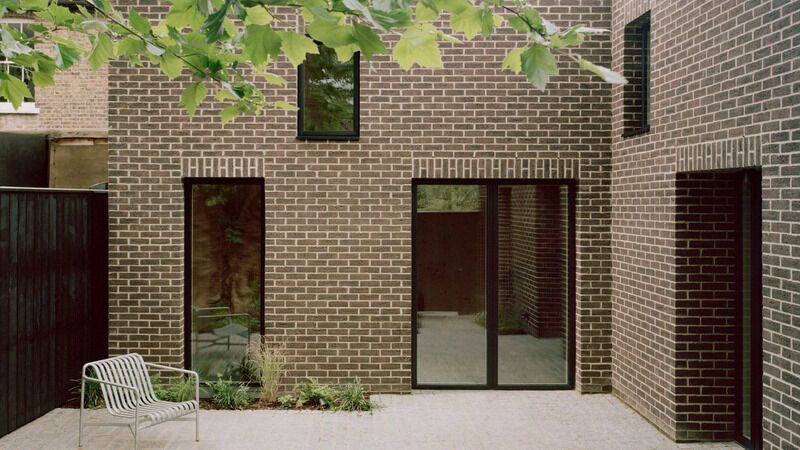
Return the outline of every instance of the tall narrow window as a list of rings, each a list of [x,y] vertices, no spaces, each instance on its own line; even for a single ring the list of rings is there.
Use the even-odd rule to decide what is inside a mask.
[[[186,179],[187,238],[186,311],[187,365],[194,370],[205,380],[213,380],[220,376],[246,382],[253,381],[247,352],[250,343],[257,342],[263,331],[264,194],[263,179]]]
[[[26,96],[21,106],[15,110],[11,104],[10,100],[0,94],[0,113],[35,113],[39,111],[35,109],[34,98],[34,84],[30,70],[14,62],[10,56],[5,54],[0,53],[0,73],[15,77],[25,83],[31,95]],[[16,20],[0,21],[0,28],[9,33],[18,41],[25,43],[25,40],[31,36],[31,30],[28,28],[31,21],[22,19],[14,19]]]
[[[650,13],[648,12],[627,25],[624,30],[623,71],[629,82],[623,89],[623,137],[632,136],[648,132],[650,127],[650,111],[651,107],[650,94],[650,75],[651,71],[650,56]]]
[[[360,56],[357,51],[349,60],[341,61],[335,51],[319,44],[319,55],[308,55],[306,61],[298,68],[298,137],[302,139],[356,139],[359,135],[359,66]]]

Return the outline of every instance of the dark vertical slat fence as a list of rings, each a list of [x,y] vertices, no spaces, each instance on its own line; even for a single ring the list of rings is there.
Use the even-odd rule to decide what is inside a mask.
[[[107,196],[104,192],[22,189],[0,189],[0,437],[76,397],[70,390],[79,376],[81,367],[85,362],[107,357],[108,318],[107,285],[108,265]]]

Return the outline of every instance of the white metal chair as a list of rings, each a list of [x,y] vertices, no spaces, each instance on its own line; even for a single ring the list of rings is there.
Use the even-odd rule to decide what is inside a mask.
[[[84,364],[82,369],[81,386],[81,401],[79,417],[79,428],[78,447],[82,446],[82,431],[84,426],[128,426],[134,437],[134,448],[138,448],[138,431],[171,420],[194,420],[196,424],[196,441],[199,441],[199,377],[197,372],[145,362],[140,354],[133,353]],[[160,400],[156,397],[147,368],[179,372],[193,376],[195,381],[195,399],[183,402],[173,402]],[[86,381],[99,382],[107,411],[113,416],[130,420],[126,422],[100,423],[83,423],[84,395]],[[87,369],[93,369],[96,378],[87,375]],[[194,419],[182,417],[193,412],[195,413]]]

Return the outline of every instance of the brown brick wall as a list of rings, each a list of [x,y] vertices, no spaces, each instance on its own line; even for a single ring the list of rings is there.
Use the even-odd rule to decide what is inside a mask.
[[[676,295],[675,308],[676,366],[675,370],[676,426],[678,440],[729,440],[733,438],[735,389],[735,310],[738,299],[736,289],[737,251],[742,242],[737,242],[738,210],[740,206],[738,173],[700,173],[678,174],[676,186]]]
[[[798,81],[798,2],[782,1],[707,0],[691,2],[659,2],[630,0],[613,2],[612,50],[615,70],[623,70],[623,31],[626,24],[649,10],[651,14],[651,132],[623,140],[623,88],[613,88],[612,200],[613,360],[613,392],[672,437],[684,438],[678,431],[676,353],[679,339],[676,282],[676,172],[705,171],[755,166],[762,167],[763,208],[764,386],[764,439],[766,448],[790,448],[800,446],[796,397],[800,391],[798,372],[798,319],[800,242],[796,239],[800,218],[797,213],[800,184],[798,140],[800,136]]]
[[[383,57],[361,68],[361,139],[356,142],[307,142],[295,140],[295,114],[275,111],[239,118],[223,127],[216,116],[221,105],[204,105],[196,117],[189,119],[176,102],[188,76],[171,83],[151,68],[134,68],[115,62],[110,71],[110,312],[110,352],[135,350],[167,364],[183,364],[183,203],[180,178],[191,173],[225,176],[247,173],[266,178],[266,326],[269,335],[288,341],[291,358],[288,383],[302,376],[315,376],[326,382],[339,382],[358,376],[376,391],[407,391],[410,386],[411,178],[424,176],[555,177],[568,172],[579,180],[577,265],[578,303],[578,387],[583,391],[607,391],[610,386],[610,357],[609,156],[610,99],[608,86],[581,72],[564,57],[561,73],[544,93],[534,89],[523,77],[501,72],[498,68],[507,51],[522,40],[511,32],[501,32],[497,37],[443,48],[444,69],[404,71]],[[606,0],[557,1],[542,2],[542,12],[560,25],[587,24],[610,26],[610,9]],[[295,102],[296,71],[282,59],[276,72],[290,81],[285,88],[268,88],[265,94]],[[608,37],[592,37],[578,52],[602,64],[610,64]],[[152,1],[136,1],[150,16],[164,11]],[[278,23],[294,27],[295,17],[279,19]]]

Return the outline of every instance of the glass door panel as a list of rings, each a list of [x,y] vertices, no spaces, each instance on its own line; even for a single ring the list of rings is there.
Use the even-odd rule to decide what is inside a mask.
[[[486,282],[485,278],[486,240],[486,191],[483,186],[471,185],[416,185],[415,240],[416,364],[417,384],[433,384],[484,385],[487,381]]]
[[[238,381],[252,381],[246,352],[250,343],[257,342],[262,331],[263,228],[264,224],[263,203],[263,185],[259,179],[257,183],[205,182],[190,183],[187,187],[189,199],[189,233],[191,241],[189,246],[191,319],[189,336],[191,368],[197,371],[203,380],[213,380],[220,376]]]
[[[515,185],[498,187],[497,217],[498,281],[497,289],[498,343],[498,385],[567,384],[568,324],[568,232],[568,188],[562,185]]]

